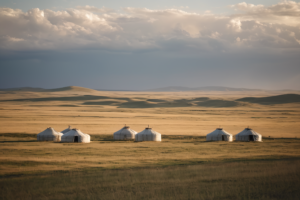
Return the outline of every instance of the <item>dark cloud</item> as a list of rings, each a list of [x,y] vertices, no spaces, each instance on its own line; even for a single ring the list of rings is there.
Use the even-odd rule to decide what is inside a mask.
[[[98,8],[90,6],[79,7],[60,11],[32,9],[27,12],[9,8],[0,8],[0,26],[6,29],[0,29],[0,87],[9,87],[32,86],[50,88],[71,85],[76,85],[93,88],[114,89],[145,89],[164,86],[179,85],[191,87],[213,85],[276,89],[300,89],[300,70],[299,66],[300,42],[299,2],[285,1],[276,5],[268,7],[243,3],[231,6],[240,13],[232,15],[216,15],[208,13],[202,15],[183,11],[177,9],[155,10],[136,8],[125,8],[121,13],[105,8]]]

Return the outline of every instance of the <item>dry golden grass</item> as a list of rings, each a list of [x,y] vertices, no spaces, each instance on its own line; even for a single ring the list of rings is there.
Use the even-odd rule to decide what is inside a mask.
[[[34,137],[28,137],[24,138],[27,134],[3,134],[0,137],[1,142],[0,151],[0,175],[31,173],[41,171],[70,170],[89,168],[116,169],[126,168],[167,166],[172,165],[189,165],[214,162],[223,162],[247,160],[266,160],[273,159],[300,158],[300,139],[264,139],[264,142],[255,143],[251,142],[206,142],[204,137],[182,136],[163,136],[163,142],[144,142],[122,141],[114,141],[111,135],[96,135],[92,136],[92,142],[88,144],[41,142],[37,142]],[[15,135],[15,137],[7,137],[7,135]]]
[[[167,93],[149,92],[102,92],[84,93],[80,91],[73,91],[69,92],[19,92],[3,93],[0,97],[0,133],[38,133],[50,126],[59,131],[65,129],[69,124],[88,134],[111,134],[119,129],[125,124],[130,125],[133,130],[142,131],[148,124],[163,135],[193,135],[204,136],[218,127],[221,126],[227,131],[234,135],[241,131],[248,126],[266,137],[299,137],[300,122],[300,104],[298,103],[267,105],[253,104],[247,104],[240,106],[235,106],[231,107],[222,101],[231,101],[235,99],[250,96],[265,96],[268,94],[262,93],[256,94],[236,92],[226,93],[210,92],[171,92]],[[175,101],[175,106],[185,106],[192,98],[208,97],[212,99],[222,99],[221,104],[226,107],[210,107],[196,106],[197,102],[192,102],[194,106],[184,107],[165,107],[143,108],[144,104],[138,102],[147,102],[145,106],[159,104],[156,100],[171,101]],[[126,104],[120,108],[112,102],[125,102],[124,98],[131,100],[127,103],[132,103],[141,108],[123,108]],[[35,101],[4,101],[4,100],[27,99],[32,98],[44,98],[43,100]],[[69,99],[50,101],[52,98],[60,98],[63,97],[73,97]],[[99,102],[103,102],[102,105],[86,105],[87,101],[88,103]],[[100,95],[102,99],[92,100]],[[88,98],[90,100],[84,100],[78,97]]]
[[[50,172],[24,176],[9,176],[0,179],[0,199],[7,200],[15,199],[26,200],[43,199],[41,200],[76,199],[92,200],[96,199],[129,200],[156,200],[160,199],[175,200],[199,200],[203,199],[208,200],[253,200],[275,200],[285,199],[298,200],[300,197],[300,173],[299,168],[300,164],[300,160],[287,160],[285,161],[262,161],[223,163],[217,163],[187,166],[176,166],[161,168],[153,168],[110,170],[88,169],[84,171]]]

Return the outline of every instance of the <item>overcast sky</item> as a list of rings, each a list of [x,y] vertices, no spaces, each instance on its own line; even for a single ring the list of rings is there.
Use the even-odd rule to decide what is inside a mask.
[[[23,87],[34,87],[53,88],[73,85],[98,89],[111,89],[134,90],[149,89],[168,86],[186,86],[190,87],[211,86],[221,86],[266,89],[300,89],[300,1],[251,0],[244,2],[234,0],[214,1],[187,0],[143,1],[131,0],[127,1],[113,0],[107,1],[85,0],[55,0],[51,1],[29,0],[13,0],[8,1],[0,0],[0,88]]]

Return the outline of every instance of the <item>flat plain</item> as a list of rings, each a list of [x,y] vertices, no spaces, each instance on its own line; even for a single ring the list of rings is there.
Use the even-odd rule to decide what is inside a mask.
[[[0,182],[2,199],[101,199],[105,199],[269,199],[299,199],[300,177],[299,169],[300,165],[300,101],[297,94],[290,94],[258,92],[132,92],[98,91],[75,87],[71,87],[63,91],[40,92],[30,91],[2,91],[0,97]],[[36,141],[36,134],[51,126],[59,132],[69,125],[91,135],[92,142],[88,144],[72,144]],[[248,126],[263,135],[263,142],[206,142],[204,136],[220,126],[234,136]],[[113,141],[112,133],[122,128],[125,123],[138,132],[149,126],[162,135],[162,142]],[[34,192],[33,188],[39,185],[39,189]],[[86,187],[79,183],[84,183]]]

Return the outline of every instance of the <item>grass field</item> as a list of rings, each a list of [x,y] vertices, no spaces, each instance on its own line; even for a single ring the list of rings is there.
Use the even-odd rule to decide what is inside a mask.
[[[154,167],[178,165],[197,164],[216,162],[229,162],[236,161],[285,159],[300,158],[300,139],[273,139],[265,138],[263,143],[241,142],[206,142],[204,137],[196,136],[162,136],[162,142],[144,142],[122,141],[113,141],[112,135],[96,135],[92,136],[92,143],[88,144],[78,144],[46,142],[37,142],[34,137],[30,137],[26,134],[1,134],[0,148],[1,156],[0,175],[7,175],[30,174],[31,172],[63,170],[75,170],[87,168],[116,169],[142,167]]]
[[[84,171],[50,172],[28,176],[0,178],[0,185],[1,189],[0,198],[5,199],[84,199],[158,199],[236,199],[292,199],[296,200],[300,198],[300,171],[299,173],[300,160],[283,160],[279,161],[257,161],[217,163],[187,166],[176,166],[160,168],[152,168],[130,169],[106,170],[87,169]]]
[[[257,143],[253,142],[205,142],[204,138],[199,136],[163,136],[163,142],[112,141],[112,135],[94,135],[92,143],[88,144],[70,144],[46,142],[37,142],[33,134],[8,134],[1,134],[0,149],[1,154],[0,199],[299,199],[300,195],[300,139],[264,138],[264,142]]]
[[[109,92],[85,91],[81,90],[45,92],[1,92],[0,101],[0,199],[7,199],[300,199],[300,138],[300,105],[296,97],[279,102],[281,98],[264,98],[260,104],[258,100],[266,94],[231,93],[151,92]],[[72,144],[36,141],[36,134],[50,126],[59,131],[65,129],[69,124],[91,135],[92,142],[88,144]],[[220,126],[234,135],[248,126],[263,135],[263,142],[205,142],[205,135]],[[124,124],[139,132],[149,124],[154,130],[162,134],[162,142],[113,141],[112,133],[122,128]],[[249,96],[258,97],[250,102],[237,101]]]

